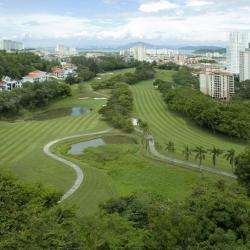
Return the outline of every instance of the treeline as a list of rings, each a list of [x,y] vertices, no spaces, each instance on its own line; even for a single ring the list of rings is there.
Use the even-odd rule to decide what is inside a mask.
[[[184,201],[180,202],[165,201],[158,197],[147,194],[143,194],[113,199],[101,205],[99,214],[91,217],[78,218],[73,209],[67,209],[57,205],[59,194],[41,188],[22,185],[12,178],[0,175],[0,249],[34,249],[39,250],[60,249],[64,250],[71,249],[81,250],[86,249],[98,250],[102,249],[157,250],[162,249],[176,250],[174,249],[185,250],[197,249],[201,250],[216,249],[221,250],[250,249],[250,205],[243,191],[238,187],[234,185],[227,186],[223,181],[219,181],[208,187],[208,183],[203,183],[195,188],[193,194]]]
[[[118,81],[119,82],[123,82],[132,85],[144,80],[148,80],[154,78],[156,72],[152,64],[143,62],[144,63],[139,63],[136,67],[135,72],[128,72],[123,74],[119,74],[112,77],[108,79],[101,81],[96,81],[92,83],[92,87],[94,90],[103,89],[112,89]]]
[[[217,132],[225,135],[243,140],[248,140],[250,137],[250,104],[246,103],[223,103],[217,102],[206,96],[205,96],[198,91],[191,88],[185,87],[172,89],[164,90],[163,89],[164,99],[169,108],[170,109],[185,115],[188,117],[201,127],[206,128],[214,132]]]
[[[57,98],[71,95],[71,91],[70,87],[66,84],[59,83],[55,81],[48,81],[42,83],[36,82],[38,83],[25,83],[22,88],[18,88],[11,91],[4,91],[0,92],[0,117],[14,116],[18,115],[21,109],[30,109],[47,105],[50,101]]]
[[[122,69],[134,67],[136,66],[136,62],[132,61],[131,62],[127,62],[122,58],[118,56],[104,56],[96,58],[88,58],[84,56],[77,56],[72,58],[72,63],[78,67],[78,77],[83,81],[87,81],[91,79],[97,75],[97,73],[101,73],[109,71]]]
[[[55,61],[50,62],[43,60],[38,56],[33,54],[34,53],[9,53],[2,51],[0,51],[0,79],[4,76],[8,76],[15,79],[20,79],[28,73],[35,70],[47,71],[51,71],[51,68],[59,64]]]
[[[181,66],[175,63],[171,62],[168,63],[159,65],[158,68],[164,70],[171,70],[178,71],[181,67]]]
[[[177,72],[173,74],[173,80],[175,84],[182,86],[190,86],[194,88],[197,88],[199,85],[199,80],[197,76],[193,73],[192,69],[186,66],[181,66],[176,64],[172,62],[169,63],[160,65],[157,67],[162,70],[170,70],[175,71]]]
[[[235,101],[239,101],[250,100],[250,80],[245,80],[247,81],[240,82],[239,81],[235,87],[236,89],[236,93],[233,97],[232,100]]]
[[[131,116],[133,109],[133,97],[131,92],[129,89],[128,85],[124,83],[116,83],[113,88],[111,95],[107,102],[107,105],[102,108],[98,113],[102,114],[105,119],[109,122],[116,128],[121,129],[127,132],[131,132],[133,129],[132,121]]]

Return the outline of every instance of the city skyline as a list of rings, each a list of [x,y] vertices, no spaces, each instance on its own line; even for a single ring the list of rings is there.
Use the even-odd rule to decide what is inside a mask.
[[[60,0],[36,2],[29,0],[24,1],[10,0],[0,0],[0,9],[2,13],[0,19],[0,29],[1,39],[10,39],[22,41],[28,46],[54,46],[59,42],[67,45],[79,47],[90,46],[118,46],[122,44],[139,41],[143,41],[161,45],[163,44],[180,46],[183,45],[214,45],[225,46],[228,39],[228,33],[232,31],[244,31],[249,30],[250,17],[248,13],[250,9],[248,1],[242,0],[236,2],[231,0],[229,1],[222,0],[218,3],[213,0],[175,0],[171,1],[163,0],[128,0],[124,1],[118,0],[94,0],[90,2],[76,0],[70,1]]]

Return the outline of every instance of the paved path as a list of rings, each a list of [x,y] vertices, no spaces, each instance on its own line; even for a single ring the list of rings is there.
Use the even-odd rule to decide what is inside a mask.
[[[234,174],[217,169],[204,166],[200,166],[200,165],[189,162],[190,161],[181,160],[168,156],[162,154],[157,151],[153,137],[150,135],[147,136],[149,148],[149,152],[157,158],[164,161],[178,165],[185,168],[201,171],[204,171],[219,175],[232,178],[237,178]],[[139,128],[135,129],[137,132],[142,133],[142,132]]]
[[[156,150],[154,140],[150,140],[149,143],[149,150],[151,153],[151,154],[160,159],[164,161],[165,161],[176,164],[189,169],[193,169],[201,171],[204,171],[219,175],[233,178],[237,178],[235,175],[228,172],[223,171],[215,168],[212,168],[204,166],[200,166],[191,162],[177,159],[164,155],[161,154]]]
[[[61,138],[48,143],[48,144],[45,145],[43,149],[44,153],[50,157],[67,165],[74,170],[76,174],[76,178],[74,183],[70,189],[63,195],[58,203],[60,203],[67,199],[68,198],[79,188],[82,183],[84,179],[84,174],[81,168],[72,162],[67,160],[63,158],[58,156],[50,151],[51,147],[60,142],[67,140],[85,136],[92,136],[104,134],[110,132],[112,129],[113,128],[98,132],[88,133],[79,134],[71,136]]]

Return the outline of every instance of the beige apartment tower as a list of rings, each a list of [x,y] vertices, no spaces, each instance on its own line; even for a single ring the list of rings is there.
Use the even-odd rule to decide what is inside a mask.
[[[200,91],[204,94],[210,96],[215,99],[226,100],[230,99],[230,98],[234,93],[234,77],[232,73],[221,71],[211,71],[207,72],[202,72],[200,75]]]

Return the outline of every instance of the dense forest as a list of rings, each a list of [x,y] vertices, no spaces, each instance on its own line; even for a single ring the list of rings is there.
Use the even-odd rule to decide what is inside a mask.
[[[176,87],[178,88],[168,90],[164,92],[164,99],[169,109],[175,111],[188,117],[200,126],[208,129],[215,133],[216,132],[232,137],[237,138],[243,140],[248,140],[250,137],[250,104],[246,103],[225,103],[217,102],[210,98],[202,94],[197,90],[188,87],[184,87],[180,88]]]
[[[9,53],[2,51],[0,51],[0,79],[4,76],[8,76],[15,79],[20,79],[28,73],[32,71],[37,70],[47,71],[47,72],[51,71],[51,68],[59,64],[55,61],[50,62],[43,60],[38,56],[33,54],[34,53]]]
[[[154,68],[152,64],[143,62],[145,63],[139,63],[136,67],[135,72],[128,72],[123,74],[119,74],[112,77],[103,81],[96,81],[92,83],[92,87],[94,90],[103,89],[112,89],[118,81],[119,82],[123,82],[132,85],[144,80],[154,79],[155,73],[156,73]]]
[[[70,87],[66,84],[59,83],[55,81],[48,81],[42,83],[36,82],[38,83],[25,83],[22,88],[18,88],[11,91],[4,91],[0,92],[0,117],[9,117],[18,115],[21,109],[32,109],[37,107],[41,107],[46,105],[52,100],[57,98],[71,95],[71,91]]]
[[[113,199],[100,205],[100,212],[94,216],[79,218],[73,209],[60,207],[57,203],[61,194],[42,188],[21,184],[11,177],[0,174],[0,249],[15,249],[22,250],[31,249],[42,250],[53,249],[104,250],[108,249],[113,250],[121,249],[138,250],[191,250],[195,249],[204,250],[246,250],[250,248],[250,203],[245,194],[243,189],[235,185],[228,185],[223,181],[218,181],[212,184],[203,181],[194,190],[192,195],[182,202],[166,201],[151,194],[143,194]]]
[[[127,62],[122,58],[118,56],[104,56],[97,58],[88,58],[84,56],[77,56],[72,58],[72,63],[78,67],[78,75],[80,79],[80,80],[85,81],[89,80],[96,76],[97,73],[101,73],[109,71],[135,67],[137,63],[134,61]]]
[[[228,103],[216,101],[209,97],[204,95],[198,90],[199,82],[197,77],[193,75],[191,69],[182,66],[173,76],[173,81],[169,82],[160,79],[156,79],[153,84],[158,87],[159,91],[162,92],[164,100],[168,106],[169,109],[184,115],[189,118],[201,127],[208,129],[214,133],[218,133],[226,135],[232,138],[236,138],[242,140],[250,140],[250,105],[248,101],[250,98],[250,85],[248,81],[239,84],[235,97]]]
[[[123,83],[116,83],[113,88],[112,93],[111,91],[111,96],[108,100],[107,105],[102,108],[98,113],[102,114],[105,119],[109,122],[116,128],[121,129],[127,132],[131,132],[133,129],[131,118],[131,116],[133,109],[133,97],[131,92],[129,89],[127,84]]]

